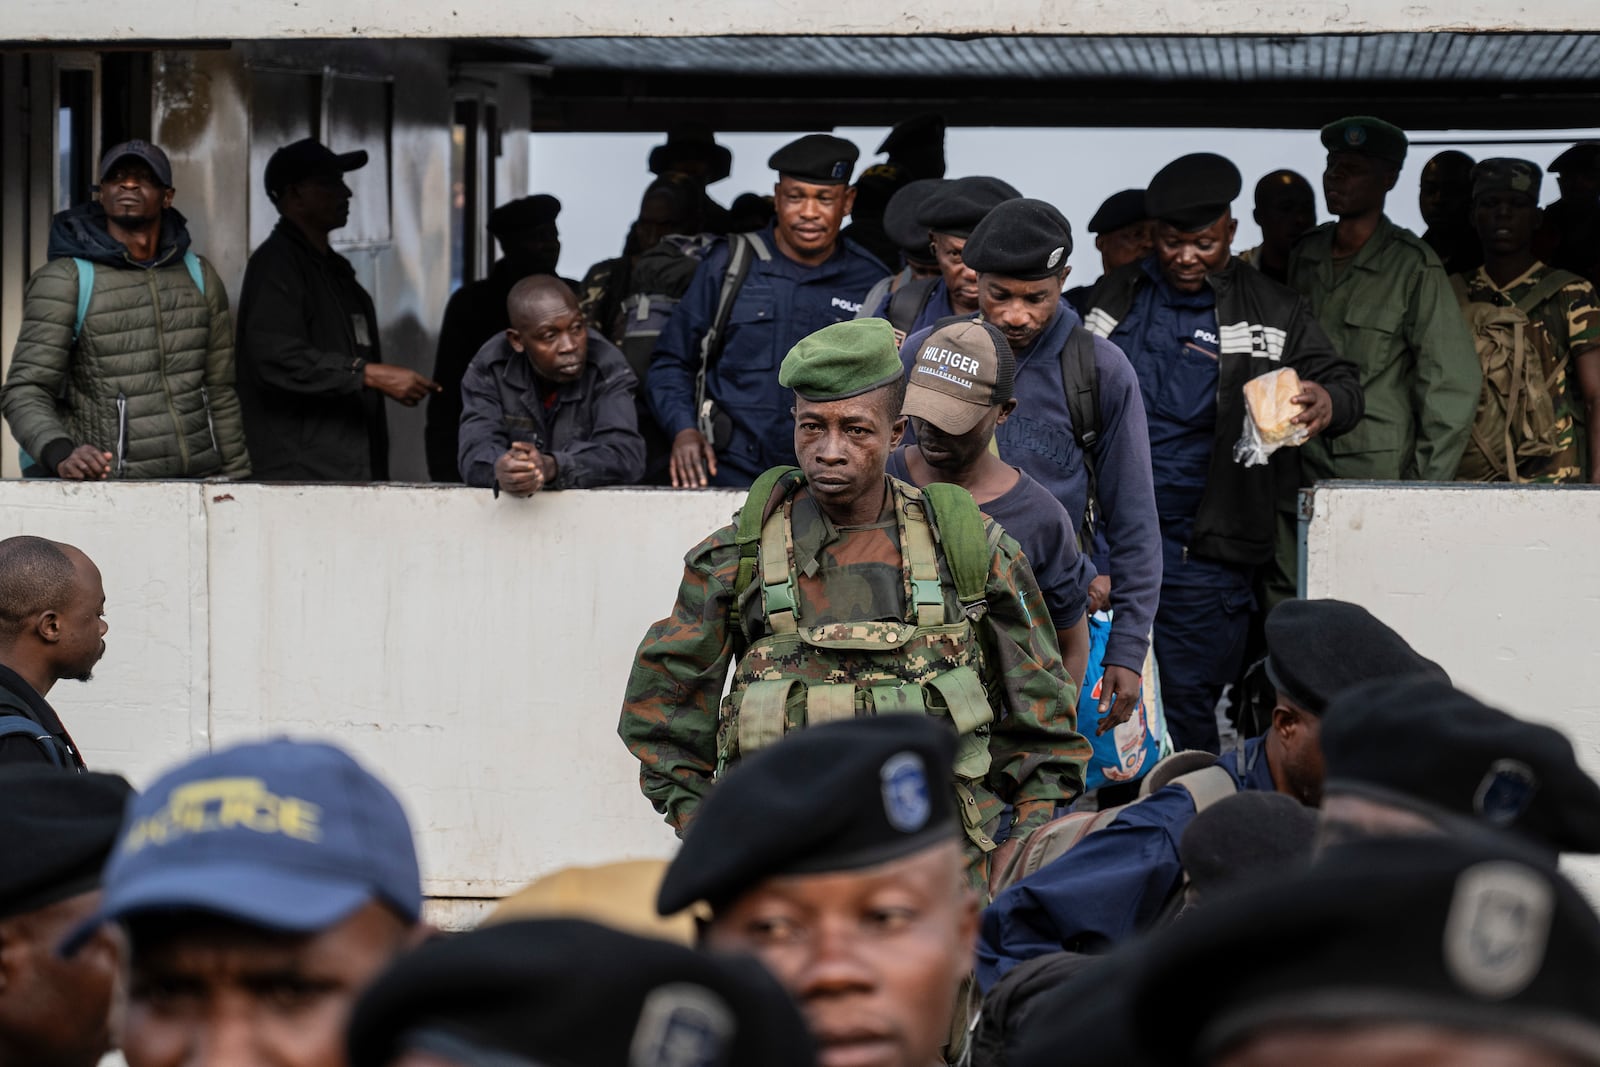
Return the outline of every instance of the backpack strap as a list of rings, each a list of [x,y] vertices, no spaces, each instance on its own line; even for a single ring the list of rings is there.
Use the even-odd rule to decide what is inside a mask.
[[[1214,764],[1176,777],[1170,784],[1180,786],[1189,793],[1197,814],[1204,811],[1219,801],[1239,792],[1238,782],[1222,766]]]
[[[95,265],[90,261],[80,257],[73,257],[78,277],[78,286],[75,321],[71,343],[76,344],[81,334],[92,296],[95,277]]]
[[[0,715],[0,738],[15,736],[25,736],[36,743],[53,766],[65,769],[71,766],[64,753],[60,741],[39,723],[20,715]]]
[[[1533,311],[1568,285],[1583,280],[1576,275],[1559,269],[1553,269],[1514,306],[1530,319]]]
[[[776,493],[780,500],[787,498],[803,481],[799,468],[792,466],[778,466],[768,470],[757,478],[736,518],[736,544],[740,555],[730,614],[730,626],[736,632],[742,628],[741,603],[755,576],[763,528]]]
[[[929,302],[938,277],[908,281],[890,296],[885,316],[894,328],[902,334],[907,334]]]
[[[771,260],[771,253],[759,237],[749,234],[733,234],[728,237],[730,257],[722,282],[717,305],[710,328],[702,339],[700,349],[700,366],[696,376],[696,413],[702,434],[710,441],[711,417],[711,402],[707,395],[707,382],[721,357],[724,335],[734,302],[749,272],[752,259],[758,258],[764,262]]]
[[[915,609],[916,624],[920,627],[938,626],[945,622],[944,597],[938,567],[938,556],[935,548],[932,509],[925,495],[911,490],[901,490],[895,494],[897,511],[904,534],[902,548],[910,580],[910,597]]]
[[[991,544],[990,535],[985,531],[983,516],[967,489],[950,483],[935,482],[921,488],[922,493],[956,587],[958,599],[970,617],[975,609],[982,613],[991,565],[993,549],[998,543],[998,535]]]
[[[1102,428],[1098,375],[1094,351],[1094,335],[1081,326],[1075,325],[1070,332],[1060,354],[1064,390],[1074,437],[1082,455],[1088,482],[1088,490],[1081,534],[1083,542],[1086,546],[1092,539],[1098,511],[1097,477],[1094,457],[1097,451]]]
[[[203,297],[206,291],[203,270],[199,257],[191,250],[186,250],[183,256],[183,261],[196,287]]]

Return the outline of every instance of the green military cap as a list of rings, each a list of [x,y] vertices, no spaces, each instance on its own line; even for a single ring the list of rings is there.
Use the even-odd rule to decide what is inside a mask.
[[[1321,141],[1329,152],[1352,152],[1371,156],[1400,166],[1404,163],[1408,146],[1407,136],[1401,129],[1381,119],[1370,116],[1350,116],[1338,120],[1322,128]]]
[[[1493,157],[1477,163],[1471,171],[1471,194],[1474,201],[1480,196],[1495,192],[1512,192],[1528,195],[1536,205],[1539,199],[1542,174],[1540,168],[1531,161],[1506,157]]]
[[[834,401],[861,395],[891,384],[904,374],[892,326],[884,319],[871,318],[845,321],[828,326],[805,337],[789,351],[779,368],[779,382],[807,400],[818,402]]]

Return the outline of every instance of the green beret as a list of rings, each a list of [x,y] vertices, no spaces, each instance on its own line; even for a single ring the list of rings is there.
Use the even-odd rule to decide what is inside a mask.
[[[818,402],[834,401],[861,395],[891,384],[904,374],[892,326],[884,319],[871,318],[845,321],[828,326],[805,337],[789,351],[779,368],[779,382],[807,400]]]
[[[1351,116],[1336,121],[1322,128],[1321,141],[1329,152],[1353,152],[1384,160],[1399,166],[1404,164],[1408,146],[1407,136],[1401,129],[1383,120],[1369,116]]]

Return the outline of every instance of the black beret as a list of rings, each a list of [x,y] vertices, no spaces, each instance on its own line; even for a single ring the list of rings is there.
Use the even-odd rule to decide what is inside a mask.
[[[751,958],[719,956],[577,920],[550,919],[507,922],[431,942],[397,960],[358,1000],[346,1034],[350,1067],[386,1067],[405,1051],[430,1052],[450,1062],[501,1062],[495,1055],[566,1067],[671,1067],[688,1064],[722,1067],[811,1066],[815,1048],[799,1011],[775,979]]]
[[[121,776],[95,773],[76,774],[45,765],[20,764],[0,766],[0,910],[0,918],[35,910],[98,887],[104,864],[117,838],[131,787]]]
[[[895,125],[877,148],[877,153],[887,153],[892,157],[897,153],[910,149],[915,150],[932,146],[943,146],[946,124],[942,116],[932,113],[925,113],[906,119]]]
[[[1519,834],[1556,851],[1600,853],[1600,786],[1580,767],[1570,741],[1560,731],[1505,714],[1438,680],[1410,679],[1366,683],[1343,691],[1322,716],[1321,744],[1326,770],[1326,791],[1364,794],[1429,813],[1440,812],[1472,818]]]
[[[1370,116],[1351,116],[1336,121],[1322,128],[1320,135],[1322,143],[1328,152],[1349,152],[1374,157],[1399,166],[1403,165],[1408,150],[1408,138],[1401,129],[1383,120]]]
[[[922,205],[946,183],[946,179],[927,178],[913,180],[897,190],[890,198],[884,212],[883,227],[886,234],[908,258],[930,263],[934,258],[929,246],[929,229],[917,221]]]
[[[1006,201],[1020,198],[1021,194],[1009,184],[997,178],[985,176],[973,176],[949,181],[927,198],[916,218],[925,231],[966,238],[995,206]]]
[[[1592,141],[1578,142],[1562,152],[1550,163],[1548,170],[1552,173],[1600,172],[1600,142]]]
[[[963,250],[963,262],[978,273],[990,273],[1025,281],[1042,279],[1060,273],[1073,248],[1070,222],[1053,206],[1040,200],[1020,198],[1005,201],[995,206],[973,231]]]
[[[1219,899],[1152,939],[1130,994],[1132,1026],[1157,1061],[1172,1066],[1215,1062],[1218,1054],[1255,1033],[1296,1025],[1318,1030],[1416,1022],[1549,1044],[1590,1064],[1600,1059],[1600,920],[1565,877],[1511,840],[1481,835],[1374,839],[1332,848],[1309,870]]]
[[[1332,599],[1290,599],[1274,607],[1265,624],[1265,637],[1268,653],[1264,669],[1274,688],[1308,711],[1320,714],[1337,694],[1355,684],[1372,679],[1397,679],[1422,675],[1448,684],[1449,678],[1439,665],[1416,652],[1401,636],[1359,605]]]
[[[1242,178],[1237,167],[1225,157],[1212,153],[1193,153],[1174,160],[1161,169],[1151,180],[1145,192],[1145,208],[1147,216],[1173,226],[1183,232],[1194,232],[1205,228],[1221,218],[1242,190]]]
[[[802,137],[780,148],[769,158],[768,165],[782,175],[813,184],[849,184],[859,153],[857,146],[848,140],[825,134],[811,134]]]
[[[702,803],[664,877],[657,902],[659,913],[670,915],[702,899],[718,909],[768,877],[856,870],[884,863],[961,839],[951,785],[956,737],[951,728],[925,715],[891,714],[816,726],[794,733],[736,765]]]
[[[1206,896],[1231,885],[1253,883],[1263,878],[1305,866],[1311,861],[1317,826],[1317,813],[1290,796],[1279,792],[1254,790],[1235,793],[1198,813],[1183,832],[1178,848],[1183,869],[1195,891]]]
[[[1113,232],[1147,219],[1145,203],[1146,189],[1127,189],[1109,196],[1095,212],[1088,225],[1089,232],[1099,235]]]
[[[497,236],[519,230],[554,223],[561,209],[561,203],[556,197],[545,194],[537,194],[506,202],[495,208],[490,214],[487,225],[489,232]]]

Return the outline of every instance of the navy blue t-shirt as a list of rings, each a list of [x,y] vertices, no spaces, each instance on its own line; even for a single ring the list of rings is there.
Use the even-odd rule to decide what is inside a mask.
[[[1020,469],[1018,483],[1004,494],[979,506],[981,511],[995,521],[1018,543],[1032,568],[1056,630],[1074,626],[1086,611],[1088,586],[1096,574],[1089,558],[1078,551],[1076,532],[1065,509],[1047,489]],[[905,458],[906,445],[888,457],[888,474],[914,485]]]

